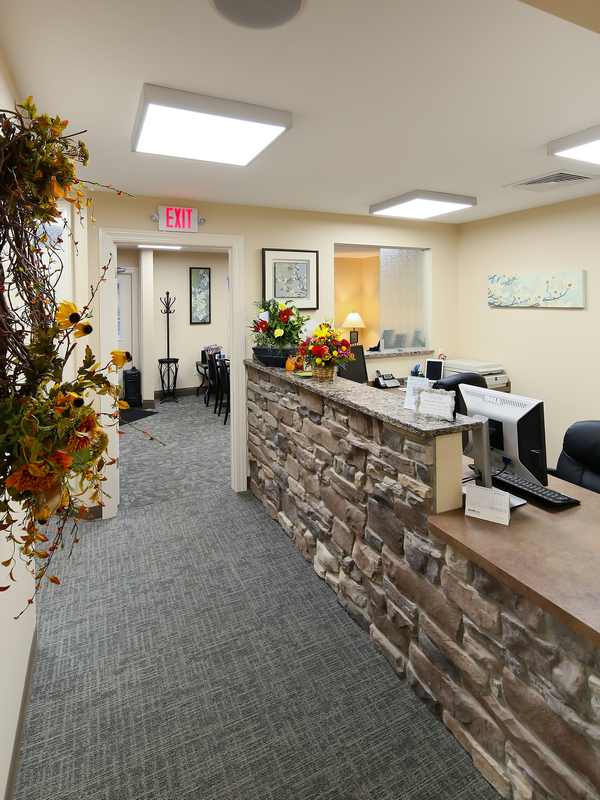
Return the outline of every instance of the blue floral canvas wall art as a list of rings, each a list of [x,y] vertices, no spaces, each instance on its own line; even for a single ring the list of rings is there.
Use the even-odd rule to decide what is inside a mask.
[[[511,273],[488,275],[488,306],[507,307],[585,308],[585,270]]]
[[[190,270],[190,324],[209,324],[211,320],[210,293],[210,268],[200,268],[192,267]]]

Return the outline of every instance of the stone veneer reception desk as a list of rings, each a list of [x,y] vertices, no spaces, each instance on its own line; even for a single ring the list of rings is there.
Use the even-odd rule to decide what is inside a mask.
[[[521,585],[483,568],[491,564],[445,531],[444,519],[460,512],[441,513],[461,506],[461,433],[480,424],[460,415],[455,422],[429,421],[403,409],[401,400],[392,394],[337,378],[331,383],[319,383],[247,360],[250,488],[331,588],[344,609],[370,635],[374,646],[471,754],[476,766],[503,797],[513,800],[600,800],[600,654],[592,640],[576,633],[567,617],[551,617],[552,601],[542,607],[515,589]],[[490,535],[502,536],[503,526],[494,526]]]

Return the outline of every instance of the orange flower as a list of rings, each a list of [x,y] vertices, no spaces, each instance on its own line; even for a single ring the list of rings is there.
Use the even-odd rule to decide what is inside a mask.
[[[89,446],[91,442],[97,435],[100,429],[97,427],[96,413],[90,413],[82,422],[79,427],[74,429],[69,438],[68,447],[70,451],[83,450]]]
[[[31,491],[36,492],[51,488],[57,480],[56,473],[65,472],[73,462],[73,458],[65,451],[59,450],[49,457],[46,462],[38,463],[28,463],[12,474],[6,480],[6,487],[16,487],[21,492]]]

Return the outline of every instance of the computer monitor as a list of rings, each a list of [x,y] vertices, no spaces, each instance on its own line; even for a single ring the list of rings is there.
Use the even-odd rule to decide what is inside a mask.
[[[426,366],[425,377],[433,381],[437,381],[443,378],[443,369],[444,361],[441,359],[426,359]]]
[[[461,384],[459,388],[466,406],[468,416],[481,415],[489,420],[489,447],[492,467],[497,467],[521,476],[527,480],[546,486],[548,482],[547,474],[544,417],[542,401],[531,398],[470,385]]]
[[[338,376],[346,379],[365,384],[368,382],[368,377],[363,347],[362,345],[352,345],[351,350],[355,357],[355,360],[347,362],[346,367],[338,367]]]

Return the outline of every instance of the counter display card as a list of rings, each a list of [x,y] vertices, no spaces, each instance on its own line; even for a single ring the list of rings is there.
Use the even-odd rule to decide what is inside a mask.
[[[404,409],[415,410],[416,394],[416,390],[418,387],[425,388],[429,388],[429,382],[427,378],[422,377],[409,376],[407,379],[406,395],[404,403]]]
[[[465,515],[505,525],[508,525],[510,521],[510,507],[509,503],[510,497],[509,493],[493,488],[488,488],[469,483],[466,487],[466,492]]]
[[[415,412],[424,416],[431,418],[452,421],[454,417],[455,392],[438,389],[426,388],[418,386],[415,390]]]

